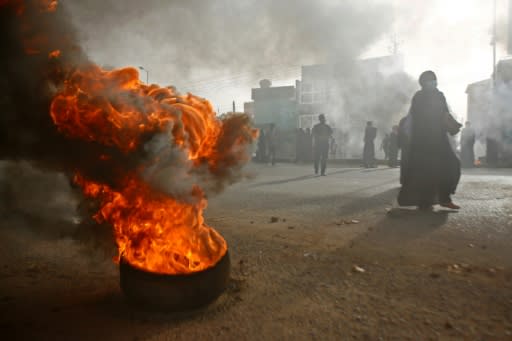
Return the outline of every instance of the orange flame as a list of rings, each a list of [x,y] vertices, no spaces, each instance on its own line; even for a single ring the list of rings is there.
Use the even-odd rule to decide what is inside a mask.
[[[0,7],[5,6],[11,6],[14,8],[17,15],[20,16],[24,14],[27,8],[26,3],[25,5],[25,0],[0,0]],[[58,0],[34,0],[33,4],[39,7],[39,11],[44,12],[55,12],[58,7]]]
[[[40,0],[41,6],[43,11],[51,12],[55,12],[57,9],[58,5],[58,1],[56,0]]]
[[[133,151],[138,147],[144,134],[151,132],[165,132],[172,126],[172,135],[175,144],[186,147],[189,152],[189,158],[193,159],[210,154],[212,148],[221,129],[220,121],[216,120],[211,105],[208,101],[192,95],[180,96],[171,88],[161,88],[155,85],[149,86],[141,83],[138,79],[138,71],[133,68],[104,71],[95,64],[74,73],[67,82],[66,87],[52,102],[51,113],[53,120],[62,132],[71,137],[98,142],[107,146],[115,146],[125,152]]]
[[[59,50],[55,50],[49,53],[49,57],[50,59],[52,58],[56,58],[60,57],[61,53],[61,51]]]
[[[100,180],[85,169],[75,171],[75,182],[81,186],[86,196],[97,200],[101,207],[94,217],[99,222],[112,224],[120,256],[133,265],[151,272],[167,274],[186,274],[206,269],[217,263],[227,251],[227,244],[219,234],[204,223],[203,212],[207,205],[204,192],[197,184],[191,185],[185,196],[173,197],[154,188],[144,180],[144,176],[168,163],[166,150],[153,157],[143,149],[155,134],[167,141],[168,150],[177,151],[186,159],[179,166],[186,176],[209,177],[215,181],[213,188],[222,184],[221,180],[249,159],[246,147],[256,137],[256,131],[251,128],[247,116],[234,115],[220,121],[208,101],[191,94],[179,95],[173,87],[162,87],[140,83],[137,69],[129,68],[107,71],[78,57],[80,66],[74,65],[72,56],[75,48],[69,35],[57,38],[45,31],[45,23],[58,15],[50,12],[58,11],[57,1],[43,0],[0,0],[0,6],[8,6],[19,19],[22,47],[27,54],[49,55],[48,67],[58,71],[48,73],[58,90],[50,105],[50,116],[58,130],[70,139],[88,142],[94,145],[91,152],[98,152],[97,160],[87,159],[93,167],[110,173],[110,180]],[[128,170],[116,162],[124,158],[132,163]],[[145,162],[135,166],[132,161],[141,159]],[[67,58],[60,58],[62,52]]]
[[[213,174],[222,173],[223,167],[240,164],[247,156],[244,146],[252,141],[257,133],[247,125],[248,121],[236,120],[221,121],[217,119],[209,102],[191,94],[179,95],[172,87],[162,88],[155,85],[150,86],[139,82],[137,69],[129,68],[107,71],[93,65],[75,71],[68,79],[63,90],[53,98],[50,111],[52,119],[60,131],[70,137],[98,143],[121,150],[126,155],[139,149],[148,133],[167,133],[168,142],[186,153],[191,168],[207,167]],[[86,195],[100,200],[101,208],[94,218],[99,222],[107,222],[113,225],[120,256],[133,265],[152,272],[171,274],[182,274],[203,270],[216,264],[227,250],[227,244],[217,232],[204,224],[202,213],[207,203],[202,190],[196,185],[191,188],[192,203],[177,200],[152,189],[138,174],[126,173],[116,188],[86,179],[78,170],[75,180],[83,189]],[[109,155],[100,155],[99,160],[109,160]]]
[[[206,269],[217,263],[227,250],[227,245],[224,239],[214,230],[204,224],[202,211],[206,206],[206,202],[199,188],[194,189],[199,199],[198,204],[187,204],[178,202],[164,195],[156,193],[135,177],[127,177],[125,187],[122,191],[114,191],[107,186],[89,181],[77,174],[75,181],[82,186],[86,195],[95,198],[100,198],[102,207],[95,217],[98,222],[106,221],[113,225],[116,239],[120,255],[131,264],[148,271],[167,274],[184,274]]]

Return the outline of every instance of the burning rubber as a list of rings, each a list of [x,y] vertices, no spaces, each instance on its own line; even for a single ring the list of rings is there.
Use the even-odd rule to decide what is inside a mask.
[[[120,285],[123,292],[129,301],[137,306],[145,309],[172,312],[196,309],[211,303],[223,293],[227,286],[230,273],[230,260],[229,253],[227,250],[223,257],[213,266],[205,270],[188,274],[179,274],[175,275],[154,273],[145,271],[135,267],[122,259],[120,263]]]
[[[14,49],[3,49],[4,64],[31,76],[26,80],[17,78],[21,75],[14,71],[6,82],[20,87],[10,89],[19,96],[13,99],[17,111],[12,120],[18,122],[21,117],[27,117],[26,132],[18,136],[32,136],[34,145],[27,145],[26,139],[18,140],[13,133],[11,151],[28,151],[23,155],[11,155],[16,159],[28,159],[52,170],[68,174],[94,208],[94,212],[87,212],[96,222],[112,228],[118,251],[121,287],[128,299],[143,306],[171,311],[192,309],[210,303],[223,292],[229,279],[230,263],[226,242],[219,233],[205,223],[203,213],[209,196],[221,192],[224,187],[242,178],[242,166],[250,160],[250,147],[259,133],[251,125],[251,119],[248,115],[235,113],[219,118],[208,100],[190,93],[182,94],[173,86],[162,86],[141,82],[137,68],[103,69],[88,58],[76,40],[66,12],[59,1],[35,0],[0,0],[0,25],[6,33],[4,39]],[[12,126],[14,132],[23,126]]]

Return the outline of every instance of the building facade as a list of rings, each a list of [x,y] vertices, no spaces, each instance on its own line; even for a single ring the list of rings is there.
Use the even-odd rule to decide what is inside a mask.
[[[495,79],[488,79],[475,83],[469,84],[466,90],[467,98],[467,116],[477,134],[478,140],[476,156],[486,156],[487,160],[496,159],[495,164],[508,165],[512,165],[512,58],[507,58],[499,61],[497,65]],[[489,149],[490,145],[496,146]]]
[[[379,129],[379,136],[376,142],[378,150],[381,138],[404,116],[406,107],[416,87],[415,82],[405,74],[402,55],[392,55],[383,57],[367,59],[351,63],[327,64],[302,66],[301,79],[297,84],[298,100],[298,126],[304,128],[310,127],[316,123],[318,114],[322,113],[326,115],[328,123],[335,129],[335,139],[338,146],[335,157],[342,158],[360,158],[362,154],[362,143],[365,125],[367,121],[373,121],[375,126]]]

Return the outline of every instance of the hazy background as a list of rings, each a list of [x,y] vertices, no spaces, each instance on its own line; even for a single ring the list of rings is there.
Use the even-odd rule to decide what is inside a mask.
[[[174,84],[184,91],[191,91],[210,99],[221,112],[230,110],[233,98],[242,108],[242,102],[250,100],[250,87],[256,87],[259,79],[270,78],[274,85],[291,84],[300,76],[300,65],[389,54],[394,43],[398,43],[398,50],[404,55],[406,71],[416,78],[424,69],[432,69],[438,72],[440,87],[446,94],[453,110],[459,115],[466,115],[466,84],[489,77],[492,69],[491,33],[492,23],[492,1],[488,0],[391,0],[307,1],[303,0],[259,1],[200,0],[178,1],[153,0],[142,2],[134,0],[94,0],[90,1],[68,0],[68,5],[85,47],[92,59],[105,66],[143,65],[150,73],[150,81],[163,84]],[[498,0],[499,36],[505,40],[507,0]],[[499,47],[499,56],[505,55],[504,48]],[[143,71],[140,78],[146,79]]]

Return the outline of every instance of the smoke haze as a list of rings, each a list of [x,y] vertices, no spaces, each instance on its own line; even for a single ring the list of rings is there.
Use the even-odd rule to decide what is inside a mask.
[[[392,7],[372,0],[357,1],[353,0],[340,2],[324,0],[320,1],[292,0],[279,1],[263,0],[230,1],[226,0],[214,1],[172,1],[154,0],[143,2],[131,0],[121,2],[112,0],[83,2],[74,0],[69,2],[74,21],[79,29],[87,51],[100,63],[118,65],[144,65],[154,72],[155,81],[166,82],[180,82],[180,78],[193,75],[195,70],[222,70],[226,72],[258,71],[263,67],[299,65],[303,63],[320,63],[354,59],[370,44],[391,28],[392,16]]]

